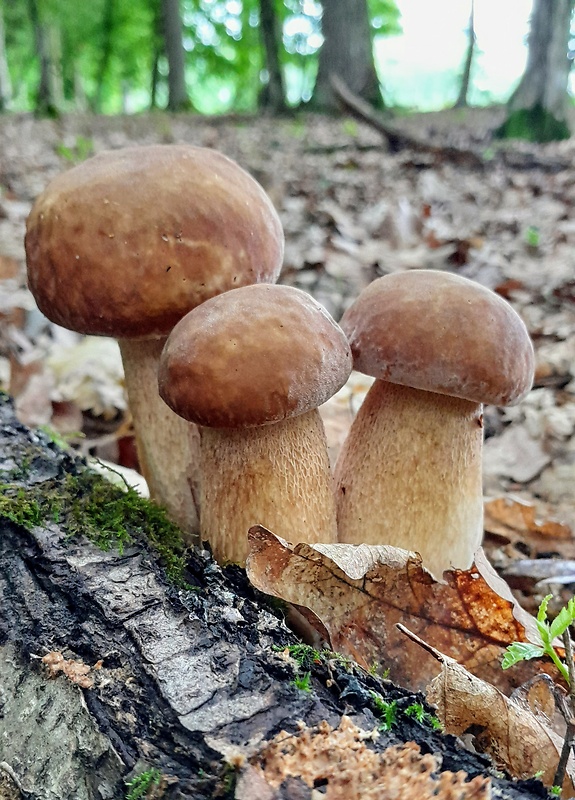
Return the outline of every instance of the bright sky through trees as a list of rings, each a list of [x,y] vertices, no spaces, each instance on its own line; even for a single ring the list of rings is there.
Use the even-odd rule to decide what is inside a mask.
[[[417,106],[423,110],[438,109],[456,100],[458,88],[458,76],[453,66],[463,63],[467,44],[466,35],[470,6],[466,0],[396,0],[401,13],[402,35],[376,40],[376,52],[388,102],[406,106]],[[469,99],[471,103],[505,102],[524,70],[527,52],[525,45],[533,0],[475,0],[475,23],[477,39],[477,51]]]

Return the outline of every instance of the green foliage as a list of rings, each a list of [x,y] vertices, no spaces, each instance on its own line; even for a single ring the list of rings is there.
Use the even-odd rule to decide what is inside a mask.
[[[396,700],[389,702],[385,700],[377,692],[370,692],[376,712],[380,718],[379,730],[388,731],[397,723],[397,716],[398,712]]]
[[[555,797],[560,797],[562,790],[561,786],[553,785],[555,786],[550,787],[549,792],[549,794]]]
[[[92,139],[81,136],[77,136],[73,147],[69,147],[63,143],[60,143],[55,146],[55,153],[72,165],[80,163],[93,155],[94,147]]]
[[[520,109],[511,113],[506,120],[494,133],[496,138],[505,139],[519,139],[541,143],[562,140],[570,138],[570,131],[566,122],[553,116],[550,112],[545,109],[538,103],[532,109]]]
[[[308,671],[301,675],[296,676],[293,682],[296,688],[300,689],[302,691],[309,693],[311,692],[311,672]]]
[[[422,724],[428,724],[433,730],[442,730],[442,725],[438,718],[434,715],[425,710],[424,706],[419,703],[413,703],[405,709],[405,715],[415,719]]]
[[[538,611],[537,620],[537,628],[540,638],[540,643],[535,644],[529,643],[513,643],[507,647],[502,662],[502,668],[507,669],[522,661],[548,656],[552,660],[566,682],[569,684],[569,673],[566,665],[559,658],[553,645],[555,639],[563,635],[575,620],[575,598],[571,599],[566,606],[561,609],[559,613],[551,623],[547,618],[548,604],[553,595],[547,595],[542,601]]]
[[[531,225],[526,229],[525,234],[525,242],[529,248],[537,248],[540,243],[540,234],[539,230],[537,226]]]
[[[139,800],[148,796],[150,789],[156,788],[160,785],[162,774],[160,770],[156,768],[152,768],[143,772],[125,784],[128,790],[125,796],[125,800]]]

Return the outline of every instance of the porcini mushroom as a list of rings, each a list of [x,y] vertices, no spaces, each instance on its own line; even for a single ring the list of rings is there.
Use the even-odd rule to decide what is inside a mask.
[[[150,487],[151,495],[186,532],[198,531],[197,507],[189,487],[198,481],[191,427],[171,412],[159,398],[157,388],[157,364],[167,334],[185,313],[218,293],[252,283],[277,280],[283,257],[283,235],[279,219],[265,192],[255,180],[236,163],[214,150],[180,144],[133,147],[99,154],[55,178],[35,202],[27,222],[26,247],[29,286],[41,311],[53,322],[81,333],[116,337],[119,341],[141,467]]]
[[[340,323],[350,342],[356,370],[376,378],[356,416],[336,464],[335,476],[339,542],[387,544],[419,552],[427,569],[439,579],[447,568],[469,569],[483,533],[482,466],[482,404],[509,405],[519,402],[532,386],[535,354],[524,324],[512,307],[497,294],[470,280],[447,273],[415,270],[387,275],[370,284],[345,313]]]
[[[211,299],[185,316],[171,332],[162,354],[159,376],[160,395],[176,413],[200,426],[202,484],[201,507],[201,531],[218,561],[244,564],[247,553],[248,528],[259,523],[292,542],[334,542],[336,538],[335,507],[325,434],[317,408],[345,383],[351,371],[351,354],[345,335],[323,307],[303,291],[286,286],[256,285],[231,291]]]

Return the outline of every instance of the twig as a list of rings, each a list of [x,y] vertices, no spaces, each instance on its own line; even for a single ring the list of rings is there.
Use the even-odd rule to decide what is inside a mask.
[[[567,726],[564,740],[556,772],[554,777],[553,784],[560,787],[563,786],[570,752],[572,749],[575,755],[575,665],[573,659],[573,652],[569,629],[564,632],[562,638],[565,649],[565,660],[567,665],[569,676],[569,704],[561,703],[560,708],[566,720]]]

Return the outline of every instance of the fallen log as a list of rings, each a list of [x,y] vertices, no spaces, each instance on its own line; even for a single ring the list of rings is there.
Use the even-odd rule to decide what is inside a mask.
[[[366,732],[382,726],[375,697],[398,709],[398,723],[368,745],[379,753],[401,741],[416,741],[423,753],[435,753],[441,770],[465,770],[470,777],[488,775],[496,798],[531,798],[547,796],[539,781],[513,782],[502,778],[485,758],[462,749],[456,740],[400,712],[415,702],[425,707],[424,699],[364,671],[336,654],[302,648],[283,622],[282,613],[249,586],[241,569],[219,568],[205,551],[186,551],[173,527],[154,506],[96,476],[79,457],[60,449],[45,433],[29,430],[17,421],[10,398],[0,393],[0,798],[33,798],[37,800],[117,800],[137,798],[292,800],[322,796],[302,780],[289,777],[278,788],[255,789],[247,760],[281,730],[297,736],[324,721],[337,728],[344,714]]]

